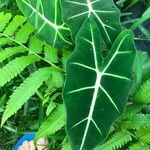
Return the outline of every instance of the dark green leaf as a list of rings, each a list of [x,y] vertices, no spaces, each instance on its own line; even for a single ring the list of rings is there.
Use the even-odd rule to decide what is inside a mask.
[[[63,18],[65,22],[69,27],[73,35],[73,38],[75,38],[75,36],[80,28],[85,19],[89,18],[93,18],[97,23],[98,25],[103,38],[107,46],[110,47],[116,37],[121,30],[121,26],[120,22],[119,17],[120,14],[113,1],[111,0],[92,0],[94,1],[86,0],[73,0],[75,1],[69,0],[62,0],[63,16]]]
[[[50,44],[57,47],[62,48],[62,47],[67,48],[71,46],[72,44],[68,36],[70,36],[70,32],[68,28],[66,27],[61,18],[61,11],[60,4],[60,0],[17,0],[17,3],[19,7],[26,17],[30,19],[28,20],[35,26],[38,31],[37,32],[40,36],[43,39]]]
[[[133,39],[133,35],[131,31],[127,30],[121,32],[115,41],[112,47],[110,52],[105,59],[102,56],[102,50],[100,42],[102,39],[100,35],[98,26],[94,21],[87,19],[79,31],[76,38],[76,48],[68,62],[67,69],[67,77],[63,95],[67,111],[67,129],[73,150],[80,150],[91,149],[104,140],[107,136],[110,128],[113,122],[121,116],[124,111],[125,107],[132,85],[133,81],[132,68],[135,56],[135,49]]]

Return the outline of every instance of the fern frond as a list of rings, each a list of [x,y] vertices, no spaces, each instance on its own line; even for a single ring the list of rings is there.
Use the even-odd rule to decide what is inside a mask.
[[[9,22],[12,17],[12,14],[11,13],[7,13],[1,12],[0,15],[0,21],[1,19],[0,27],[0,31],[1,33]]]
[[[13,38],[17,41],[21,43],[27,43],[28,40],[30,36],[35,30],[35,29],[30,23],[26,22],[26,21],[25,17],[24,17],[20,15],[18,15],[13,18],[11,13],[5,13],[5,15],[2,11],[0,14],[0,20],[2,20],[0,26],[0,31],[2,34],[0,35],[5,35],[5,38],[3,38],[3,41],[5,41],[6,38],[7,40],[6,36],[9,36]],[[0,47],[1,45],[2,41],[1,43],[0,41]],[[10,20],[11,18],[13,19],[11,20]],[[2,40],[2,39],[0,40],[1,42]],[[4,45],[6,43],[2,44]],[[24,23],[26,24],[23,24]]]
[[[136,131],[136,134],[139,140],[140,141],[146,144],[150,144],[150,122],[149,125],[147,125],[143,127],[140,128],[140,129]]]
[[[57,105],[53,102],[50,102],[46,110],[46,115],[49,116],[51,112],[55,109]]]
[[[36,52],[37,53],[41,53],[43,49],[45,42],[44,42],[40,40],[35,36],[33,36],[29,39],[29,43],[28,46],[30,50]]]
[[[35,47],[33,51],[33,47],[34,43],[32,44],[32,39],[33,35],[35,38],[35,28],[29,23],[20,16],[17,16],[14,20],[13,17],[11,21],[9,21],[8,19],[7,24],[5,27],[4,26],[2,31],[0,31],[0,47],[6,47],[19,45],[25,48],[30,53],[35,55],[45,62],[58,69],[59,70],[63,71],[63,69],[55,65],[53,61],[52,63],[50,59],[49,61],[50,56],[44,58],[38,54],[38,52],[43,53],[45,47],[51,48],[51,46],[47,44],[43,41],[41,41],[36,38],[33,42],[35,42],[35,40],[42,45],[41,47],[37,46],[39,48],[37,53],[37,50],[36,52]],[[56,62],[56,55],[52,55],[54,56],[51,56],[51,59]],[[17,19],[20,19],[20,17],[21,17],[21,21],[17,24]],[[32,49],[30,49],[31,45],[32,45]],[[14,27],[12,27],[13,25],[14,23]],[[7,14],[6,12],[5,16]],[[8,14],[10,14],[12,16],[9,12]],[[2,14],[4,14],[3,12]],[[48,46],[45,46],[46,45]],[[52,58],[53,57],[55,58]]]
[[[33,55],[27,55],[29,56],[25,56],[19,57],[13,60],[6,65],[4,67],[0,68],[0,86],[3,86],[8,82],[15,77],[25,69],[28,65],[32,63],[40,60],[40,59]]]
[[[133,105],[128,105],[125,112],[124,113],[121,119],[126,119],[131,117],[135,115],[141,111],[142,106],[140,105],[135,105],[131,104]]]
[[[24,17],[20,15],[13,17],[12,17],[11,13],[0,13],[0,19],[3,20],[3,24],[5,24],[6,25],[2,25],[0,32],[0,47],[3,48],[7,48],[15,46],[19,46],[18,45],[23,47],[31,54],[33,54],[38,57],[45,62],[58,69],[59,70],[63,71],[63,69],[55,65],[54,63],[57,63],[58,61],[56,52],[54,52],[52,47],[44,42],[40,40],[35,37],[35,29],[31,24],[26,21],[25,17]],[[44,53],[44,49],[46,49],[45,54],[45,58],[44,58],[37,53]],[[48,49],[52,49],[52,51],[48,52]],[[35,43],[36,45],[36,46],[34,45]],[[4,21],[5,20],[7,21]]]
[[[133,97],[134,97],[134,101],[140,103],[148,104],[150,101],[150,79],[148,80],[141,85],[140,87],[135,93]]]
[[[63,73],[57,70],[53,67],[52,66],[51,71],[52,77],[50,81],[47,82],[49,88],[62,88],[64,83],[64,77]]]
[[[138,142],[139,143],[136,143],[129,147],[129,150],[150,150],[148,145]]]
[[[71,146],[69,142],[66,142],[62,144],[62,149],[60,150],[71,150]]]
[[[66,121],[65,109],[63,105],[59,105],[61,106],[58,106],[43,124],[40,128],[36,134],[36,136],[35,140],[37,140],[42,137],[47,137],[54,134],[59,130],[65,125]]]
[[[150,114],[134,114],[136,115],[127,118],[127,121],[122,122],[122,126],[123,126],[127,129],[138,129],[142,127],[142,126],[149,125],[150,123]]]
[[[26,49],[24,47],[20,46],[13,46],[15,47],[11,47],[5,48],[5,49],[0,51],[0,63],[4,61],[5,59],[9,58],[15,54],[22,53],[26,51]]]
[[[5,121],[19,110],[23,105],[23,104],[27,102],[32,95],[34,95],[37,90],[43,83],[46,80],[51,76],[50,72],[50,68],[43,68],[33,73],[26,79],[23,82],[12,94],[10,97],[9,102],[8,100],[7,105],[3,115],[2,118],[1,127],[5,122]]]
[[[53,47],[48,45],[49,44],[45,44],[44,50],[45,54],[45,59],[51,61],[53,63],[58,63],[58,50],[57,49]]]
[[[14,17],[12,21],[8,24],[3,33],[8,36],[10,36],[14,35],[17,29],[22,25],[24,25],[22,24],[26,21],[25,17],[18,15]]]
[[[117,133],[116,133],[108,140],[103,144],[95,148],[97,149],[94,150],[115,150],[122,147],[123,146],[127,143],[132,140],[131,134],[130,136],[126,131],[121,131]]]
[[[0,47],[2,47],[6,45],[12,45],[13,43],[14,42],[9,39],[5,37],[0,37]]]

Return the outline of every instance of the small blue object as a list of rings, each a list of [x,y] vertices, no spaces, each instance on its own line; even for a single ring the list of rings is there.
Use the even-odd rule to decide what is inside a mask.
[[[14,148],[14,150],[18,150],[19,146],[21,146],[22,145],[24,141],[30,141],[34,139],[35,138],[35,134],[33,133],[29,133],[31,134],[26,134],[19,139]]]

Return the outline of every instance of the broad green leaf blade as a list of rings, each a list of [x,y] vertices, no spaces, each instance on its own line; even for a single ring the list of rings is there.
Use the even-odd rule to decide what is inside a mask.
[[[100,42],[102,39],[100,35],[98,27],[94,20],[87,19],[79,31],[76,38],[76,48],[68,62],[67,69],[67,77],[63,94],[64,99],[67,111],[67,129],[68,133],[72,146],[72,150],[82,150],[91,149],[104,140],[107,136],[110,128],[113,122],[121,116],[124,111],[125,107],[132,85],[132,66],[134,61],[135,55],[135,49],[133,41],[133,35],[131,31],[126,30],[120,33],[113,45],[109,54],[104,59],[102,56],[102,50]]]
[[[23,13],[36,28],[37,30],[38,35],[44,40],[53,46],[55,46],[59,48],[63,48],[61,47],[67,48],[71,46],[72,44],[69,37],[70,36],[70,32],[68,28],[66,27],[61,18],[61,11],[60,4],[60,0],[16,0],[19,7]]]
[[[42,125],[36,134],[35,140],[37,140],[42,137],[49,137],[47,136],[52,135],[54,134],[64,126],[66,122],[66,117],[65,112],[64,105],[59,105],[61,106],[58,106],[48,118]]]
[[[21,83],[19,87],[17,87],[10,97],[10,98],[7,103],[5,111],[2,118],[1,125],[2,126],[8,118],[12,116],[14,114],[28,101],[30,97],[34,95],[38,88],[42,85],[44,81],[51,77],[51,69],[49,68],[42,68],[33,73],[27,78],[26,79],[23,83]]]
[[[73,38],[75,38],[75,36],[80,28],[85,19],[90,18],[94,19],[97,23],[99,27],[101,33],[105,43],[106,43],[107,47],[110,47],[116,37],[121,30],[120,15],[120,14],[117,8],[112,0],[68,0],[62,0],[63,16],[64,22],[67,24],[71,31],[73,35]]]

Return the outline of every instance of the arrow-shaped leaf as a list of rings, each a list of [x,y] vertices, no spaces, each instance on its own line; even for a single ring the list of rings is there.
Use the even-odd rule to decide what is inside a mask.
[[[131,31],[127,30],[121,32],[115,41],[108,55],[104,58],[102,55],[102,45],[100,44],[102,39],[100,35],[98,27],[94,20],[87,19],[83,24],[77,35],[75,40],[76,44],[75,50],[72,55],[68,62],[67,67],[67,77],[63,94],[66,107],[67,111],[67,130],[69,135],[73,150],[90,150],[105,139],[113,122],[122,115],[132,86],[132,67],[135,55],[135,49],[133,39],[133,35]]]
[[[63,18],[65,22],[69,27],[72,32],[74,38],[81,26],[85,19],[90,18],[94,19],[97,23],[99,27],[100,31],[105,42],[108,47],[109,48],[118,34],[121,30],[121,25],[120,20],[119,18],[120,14],[117,8],[112,0],[69,0],[62,0],[63,16]]]
[[[61,48],[63,47],[66,48],[70,47],[72,44],[69,38],[70,34],[70,32],[68,28],[66,27],[61,18],[61,11],[60,4],[60,0],[17,0],[17,3],[19,7],[26,17],[30,19],[28,20],[36,27],[37,31],[37,32],[45,41],[54,46]]]

